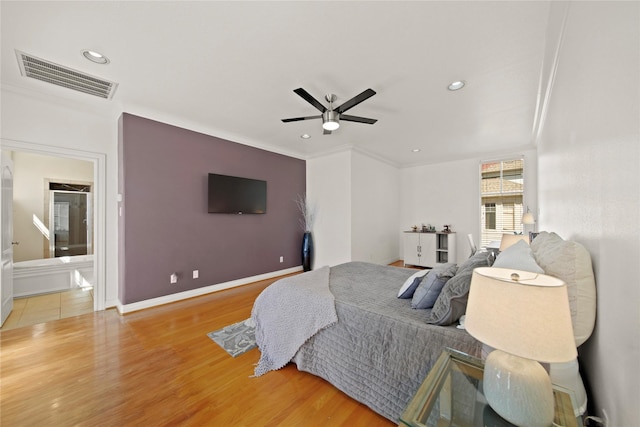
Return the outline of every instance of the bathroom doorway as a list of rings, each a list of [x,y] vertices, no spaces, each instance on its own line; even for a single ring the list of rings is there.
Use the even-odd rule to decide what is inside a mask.
[[[37,245],[41,253],[46,253],[45,260],[62,260],[62,265],[74,267],[74,279],[85,284],[85,279],[91,278],[94,283],[93,289],[87,297],[91,311],[105,309],[105,219],[104,215],[105,195],[105,154],[94,153],[19,141],[2,139],[3,148],[14,152],[18,157],[26,155],[37,155],[52,161],[61,160],[81,160],[88,164],[91,169],[88,177],[66,179],[64,174],[49,174],[49,181],[40,180],[38,193],[42,194],[46,193],[47,202],[41,199],[39,205],[27,208],[30,233],[37,233],[40,243],[28,244],[29,239],[25,238],[22,248],[37,251]],[[56,187],[48,188],[50,182],[60,184],[71,184],[81,186],[73,189]],[[61,316],[65,310],[65,301],[70,295],[68,291],[66,295],[61,295]],[[63,221],[57,225],[50,224],[49,217],[55,220],[56,216]],[[54,257],[57,248],[59,256],[68,251],[70,256]],[[80,259],[80,265],[72,266],[74,258]],[[50,266],[37,266],[33,268],[52,270]],[[80,213],[75,219],[72,213],[76,207]],[[69,193],[90,193],[82,195],[69,195]],[[59,272],[61,277],[69,273]],[[51,239],[45,239],[48,232]],[[76,253],[85,253],[88,255],[76,255]],[[74,306],[79,305],[76,298]],[[50,241],[55,242],[51,248]],[[60,268],[56,264],[55,271]],[[36,209],[41,213],[36,215]],[[85,292],[91,288],[84,288]]]
[[[91,188],[90,184],[79,185],[68,183],[49,182],[48,201],[48,221],[50,233],[53,232],[53,238],[49,239],[48,257],[56,257],[84,255],[92,254],[92,213]]]

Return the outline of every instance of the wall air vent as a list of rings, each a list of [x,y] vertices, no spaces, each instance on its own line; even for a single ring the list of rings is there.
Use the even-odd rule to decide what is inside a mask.
[[[106,99],[111,99],[116,89],[118,84],[75,70],[47,61],[38,58],[20,51],[16,50],[17,57],[20,69],[22,75],[28,77],[74,90]]]

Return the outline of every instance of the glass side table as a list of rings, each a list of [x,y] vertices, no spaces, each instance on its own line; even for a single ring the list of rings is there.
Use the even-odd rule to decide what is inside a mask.
[[[467,426],[504,427],[513,425],[494,412],[484,398],[482,385],[483,363],[480,359],[447,348],[440,356],[400,418],[399,426],[420,427]],[[554,385],[555,411],[554,426],[581,427],[583,422],[574,415],[574,400],[571,391]]]

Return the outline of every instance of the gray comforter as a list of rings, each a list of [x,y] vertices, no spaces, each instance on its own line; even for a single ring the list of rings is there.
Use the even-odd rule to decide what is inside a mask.
[[[312,337],[298,350],[293,360],[299,369],[320,376],[353,398],[365,404],[384,417],[396,422],[444,348],[448,347],[476,356],[480,356],[481,344],[465,331],[452,326],[447,327],[425,324],[428,310],[415,310],[410,308],[411,300],[399,300],[396,295],[402,284],[415,270],[356,262],[352,262],[330,268],[330,289],[334,295],[338,322],[320,331]]]

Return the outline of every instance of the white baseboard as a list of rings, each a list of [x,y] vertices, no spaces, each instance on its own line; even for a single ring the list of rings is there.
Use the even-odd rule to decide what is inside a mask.
[[[119,300],[117,299],[112,299],[110,300],[106,300],[105,303],[105,309],[116,308],[118,308],[121,304]]]
[[[175,302],[219,291],[263,280],[294,273],[302,270],[302,266],[299,266],[291,268],[240,279],[190,290],[129,304],[123,304],[118,300],[115,304],[111,305],[116,307],[120,314],[124,314],[161,305]]]

